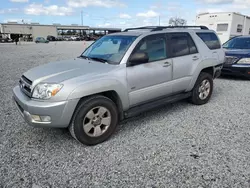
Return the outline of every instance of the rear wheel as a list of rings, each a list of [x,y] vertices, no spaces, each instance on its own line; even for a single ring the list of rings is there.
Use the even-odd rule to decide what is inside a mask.
[[[112,134],[117,126],[118,120],[118,114],[116,106],[113,101],[106,97],[97,95],[97,96],[87,98],[81,102],[76,111],[73,117],[72,122],[69,128],[70,133],[75,139],[84,144],[89,145],[93,145],[98,144],[108,139]]]
[[[211,97],[213,90],[213,80],[212,75],[209,74],[205,72],[201,72],[192,91],[192,96],[191,94],[190,100],[193,104],[200,105],[207,103]]]

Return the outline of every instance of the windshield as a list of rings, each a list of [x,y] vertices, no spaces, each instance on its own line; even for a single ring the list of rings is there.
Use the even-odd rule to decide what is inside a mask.
[[[233,38],[225,43],[223,46],[224,48],[231,49],[250,49],[250,38],[243,37],[245,38]]]
[[[107,63],[114,64],[119,64],[121,60],[125,54],[127,50],[137,37],[138,36],[124,36],[112,35],[108,35],[101,38],[92,44],[87,50],[82,53],[81,57],[84,57],[96,60],[106,61]]]

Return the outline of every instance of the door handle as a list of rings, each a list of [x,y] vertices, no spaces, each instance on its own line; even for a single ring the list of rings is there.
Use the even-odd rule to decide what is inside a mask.
[[[199,59],[199,57],[195,56],[193,56],[193,59],[194,61]]]
[[[171,63],[167,62],[165,62],[163,66],[163,67],[167,67],[171,65]]]

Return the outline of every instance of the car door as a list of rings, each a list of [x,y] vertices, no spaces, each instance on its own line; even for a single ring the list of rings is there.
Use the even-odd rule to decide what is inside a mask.
[[[172,77],[172,61],[169,57],[168,49],[167,45],[166,36],[165,34],[153,34],[142,39],[135,48],[131,55],[137,52],[145,52],[148,54],[149,60],[147,63],[130,66],[127,67],[127,80],[129,91],[130,107],[155,99],[162,96],[169,95],[172,93],[172,87],[171,83]]]
[[[45,43],[45,40],[42,36],[40,40],[42,43]]]
[[[185,91],[188,87],[191,81],[193,72],[201,60],[201,57],[195,44],[189,33],[184,33],[180,32],[182,33],[172,33],[167,35],[169,41],[170,47],[170,51],[173,62],[173,93],[179,93]]]

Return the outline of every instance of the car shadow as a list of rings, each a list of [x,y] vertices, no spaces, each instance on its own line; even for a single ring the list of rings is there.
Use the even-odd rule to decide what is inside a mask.
[[[227,80],[242,81],[249,81],[250,79],[246,78],[247,77],[240,76],[226,75],[222,75],[217,79]]]
[[[188,103],[187,99],[183,99],[183,100],[173,103],[166,104],[161,106],[157,108],[155,108],[146,112],[142,112],[142,113],[138,115],[124,120],[120,122],[115,133],[114,132],[114,137],[118,137],[122,135],[122,134],[126,134],[126,132],[130,132],[139,127],[139,126],[143,126],[145,124],[142,122],[149,122],[149,121],[154,119],[155,116],[160,118],[165,117],[168,115],[168,112],[171,112],[171,114],[177,112],[181,107],[185,108],[190,105],[193,105],[189,103]]]

